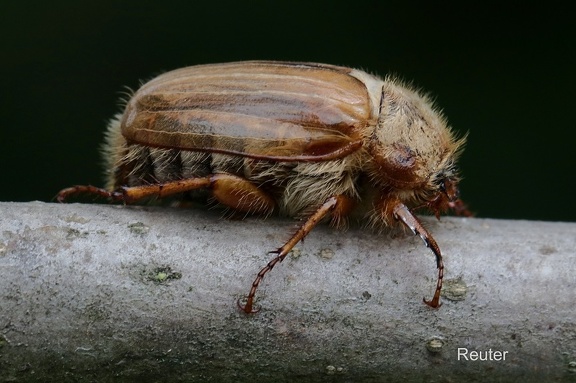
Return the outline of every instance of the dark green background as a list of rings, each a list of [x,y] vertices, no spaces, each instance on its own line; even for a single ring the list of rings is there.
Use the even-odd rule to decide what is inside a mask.
[[[170,69],[194,64],[253,59],[304,60],[358,67],[381,74],[395,73],[432,92],[456,131],[469,133],[469,142],[460,163],[464,180],[461,185],[462,196],[480,217],[490,217],[576,221],[573,187],[575,167],[575,39],[572,13],[566,10],[525,5],[492,8],[480,3],[463,8],[408,2],[401,5],[378,1],[256,1],[250,2],[228,1],[149,1],[56,1],[4,3],[0,6],[1,71],[0,140],[1,177],[0,201],[50,200],[61,188],[74,184],[102,184],[98,150],[106,120],[119,110],[116,103],[125,85],[135,89],[141,80]]]

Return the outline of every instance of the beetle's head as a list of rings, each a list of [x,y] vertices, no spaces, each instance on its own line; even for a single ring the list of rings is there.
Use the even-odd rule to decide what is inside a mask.
[[[464,210],[465,208],[459,200],[459,191],[458,186],[459,178],[454,167],[450,167],[432,179],[430,187],[426,194],[421,197],[424,201],[422,206],[427,208],[439,219],[440,214],[451,208],[457,210],[460,208]]]
[[[379,186],[388,193],[394,194],[407,204],[427,206],[436,214],[448,207],[450,203],[458,199],[458,183],[459,179],[455,166],[456,161],[465,141],[465,137],[459,139],[453,134],[441,112],[436,108],[428,97],[395,80],[387,79],[383,86],[379,120],[369,140],[369,151],[375,165],[371,176]]]

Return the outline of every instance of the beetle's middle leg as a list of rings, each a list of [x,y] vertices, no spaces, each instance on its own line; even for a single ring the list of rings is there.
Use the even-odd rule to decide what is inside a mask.
[[[197,189],[206,188],[210,190],[214,198],[222,204],[240,212],[255,214],[270,214],[276,205],[274,199],[247,179],[228,173],[217,173],[202,177],[197,177],[155,184],[129,187],[122,187],[115,191],[109,191],[91,186],[75,186],[60,191],[56,198],[61,202],[71,195],[87,193],[96,195],[130,204],[151,197],[164,198]]]
[[[299,241],[300,241],[325,217],[331,213],[333,223],[337,223],[350,212],[353,205],[353,200],[349,197],[342,195],[337,195],[329,198],[311,215],[306,220],[285,244],[276,250],[269,252],[277,255],[264,267],[260,270],[252,284],[251,288],[244,305],[242,305],[239,299],[238,305],[245,313],[254,313],[259,311],[259,309],[253,309],[254,299],[258,286],[265,276],[277,263],[282,262],[287,255]]]

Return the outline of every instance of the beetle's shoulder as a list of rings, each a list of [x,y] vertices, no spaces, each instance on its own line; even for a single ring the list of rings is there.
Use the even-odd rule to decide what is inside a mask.
[[[363,129],[374,122],[374,102],[364,78],[355,75],[355,69],[324,64],[268,61],[249,61],[230,63],[193,66],[168,72],[143,85],[128,103],[122,122],[122,133],[128,140],[152,146],[170,147],[185,150],[197,150],[230,153],[251,157],[268,156],[272,158],[319,160],[341,156],[359,148]]]

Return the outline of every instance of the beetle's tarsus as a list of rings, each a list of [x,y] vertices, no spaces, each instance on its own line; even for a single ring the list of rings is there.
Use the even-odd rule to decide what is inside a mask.
[[[89,195],[93,195],[97,197],[107,198],[114,201],[123,200],[123,193],[117,192],[111,192],[105,189],[100,188],[90,185],[76,185],[62,190],[57,194],[56,199],[58,202],[62,203],[71,196],[76,195],[85,194]]]
[[[432,300],[427,300],[424,296],[423,301],[427,306],[428,306],[432,308],[437,309],[441,307],[442,306],[442,302],[439,301],[439,295],[438,297],[435,295]]]
[[[245,305],[242,305],[241,300],[243,299],[239,298],[237,301],[237,304],[240,309],[247,314],[253,314],[258,313],[261,309],[261,307],[253,308],[253,304],[252,299],[248,298]]]

